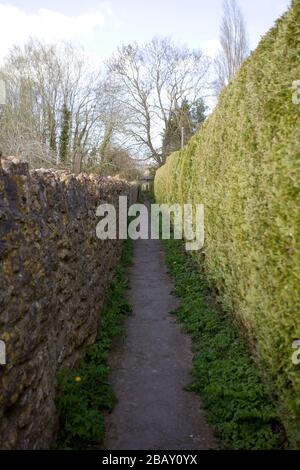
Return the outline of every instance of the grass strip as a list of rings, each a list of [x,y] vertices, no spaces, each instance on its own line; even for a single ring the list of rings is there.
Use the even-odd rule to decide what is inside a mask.
[[[181,305],[174,313],[186,332],[192,336],[194,354],[192,375],[193,379],[188,389],[199,394],[204,405],[209,423],[213,426],[216,435],[220,440],[220,447],[228,449],[278,449],[284,447],[286,436],[275,406],[268,393],[267,387],[262,380],[257,366],[245,340],[241,335],[237,328],[209,297],[212,297],[206,284],[204,275],[199,272],[195,266],[192,257],[184,252],[182,241],[172,240],[161,241],[165,249],[166,259],[170,274],[176,281],[174,292],[181,300]]]
[[[117,401],[109,379],[110,369],[108,363],[108,358],[114,338],[124,333],[123,320],[125,316],[131,313],[131,308],[124,296],[128,284],[125,272],[127,267],[131,264],[133,253],[133,243],[131,239],[124,242],[121,260],[116,270],[108,295],[106,303],[101,315],[96,342],[88,350],[85,358],[76,370],[61,370],[58,376],[58,390],[56,398],[56,404],[59,415],[59,433],[57,441],[57,449],[86,449],[98,447],[104,439],[105,431],[103,410],[112,411]]]

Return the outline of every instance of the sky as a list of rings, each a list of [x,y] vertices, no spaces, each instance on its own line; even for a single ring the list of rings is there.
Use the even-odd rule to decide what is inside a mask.
[[[48,42],[67,41],[79,46],[83,46],[94,61],[98,63],[107,58],[122,44],[127,44],[134,41],[145,42],[155,36],[171,37],[176,41],[186,44],[192,48],[200,48],[208,54],[213,56],[218,48],[219,27],[222,15],[222,0],[186,0],[182,1],[174,0],[112,0],[108,1],[84,0],[12,0],[5,2],[0,1],[0,61],[5,56],[13,44],[22,44],[30,37],[37,37]],[[238,0],[247,24],[250,46],[252,50],[256,47],[260,39],[273,25],[276,19],[285,12],[290,4],[290,0]]]

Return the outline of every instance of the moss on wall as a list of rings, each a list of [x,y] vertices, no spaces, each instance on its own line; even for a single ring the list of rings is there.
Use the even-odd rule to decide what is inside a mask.
[[[88,346],[94,343],[107,291],[120,258],[122,244],[120,240],[99,240],[96,235],[96,227],[99,220],[96,216],[96,209],[102,202],[114,204],[117,209],[119,195],[129,195],[129,185],[123,181],[82,174],[77,177],[60,171],[44,170],[29,171],[28,165],[14,158],[8,157],[0,161],[0,339],[6,342],[7,364],[0,367],[0,449],[46,449],[52,443],[57,427],[57,415],[54,401],[56,390],[56,377],[59,369],[75,367],[84,356]]]

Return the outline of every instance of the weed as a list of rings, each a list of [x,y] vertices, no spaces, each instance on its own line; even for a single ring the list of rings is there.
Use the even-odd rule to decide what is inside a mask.
[[[194,353],[192,376],[193,380],[188,389],[200,394],[207,413],[208,420],[215,430],[216,436],[220,438],[222,447],[233,449],[276,449],[284,446],[285,434],[279,419],[276,406],[269,397],[266,386],[261,379],[257,366],[245,342],[241,337],[236,327],[228,317],[220,313],[218,308],[208,301],[207,295],[208,290],[204,277],[196,268],[190,255],[184,254],[182,242],[174,240],[164,240],[163,244],[165,248],[167,265],[171,274],[177,281],[173,292],[181,298],[181,305],[174,313],[186,332],[192,336]]]
[[[99,445],[104,438],[105,433],[104,418],[102,413],[105,409],[111,412],[117,401],[109,380],[110,369],[108,365],[108,355],[111,348],[113,338],[123,333],[122,319],[131,312],[131,308],[125,299],[124,294],[127,284],[125,273],[126,268],[131,262],[133,250],[133,243],[130,239],[124,243],[121,261],[117,269],[111,285],[106,303],[101,315],[98,333],[96,341],[89,349],[85,358],[75,371],[61,370],[58,376],[58,391],[56,399],[56,404],[59,415],[60,426],[57,447],[61,449],[84,449]]]

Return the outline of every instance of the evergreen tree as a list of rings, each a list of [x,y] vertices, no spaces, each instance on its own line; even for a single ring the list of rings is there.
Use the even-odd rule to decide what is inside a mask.
[[[66,103],[64,103],[62,110],[62,122],[61,126],[60,143],[59,151],[60,159],[63,163],[67,161],[69,147],[70,129],[70,122],[71,114]]]
[[[165,158],[173,152],[181,148],[182,142],[186,144],[199,128],[206,118],[206,107],[202,98],[201,98],[191,105],[186,98],[182,101],[181,106],[177,106],[171,111],[165,131],[163,135],[163,143],[162,147]]]

